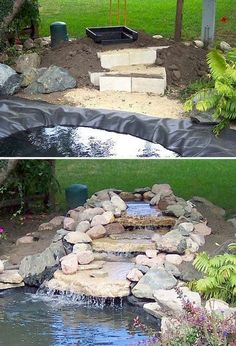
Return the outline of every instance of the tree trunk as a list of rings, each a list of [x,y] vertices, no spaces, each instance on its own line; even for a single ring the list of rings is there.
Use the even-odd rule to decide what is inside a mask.
[[[0,170],[0,187],[8,177],[10,173],[14,170],[18,162],[18,160],[14,159],[10,159],[12,160],[1,160],[4,164],[2,168]]]
[[[25,2],[27,0],[14,0],[14,5],[13,3],[12,11],[10,11],[8,15],[4,18],[3,19],[2,23],[0,25],[0,41],[2,41],[5,32],[8,27],[14,19],[19,12],[22,6]]]
[[[184,0],[177,0],[176,16],[175,33],[175,41],[179,42],[181,41],[182,31],[182,24],[183,10]]]

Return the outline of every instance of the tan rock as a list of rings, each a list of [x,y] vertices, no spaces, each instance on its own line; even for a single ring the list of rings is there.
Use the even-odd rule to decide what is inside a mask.
[[[107,222],[106,224],[109,224],[114,222],[115,220],[114,215],[111,211],[107,211],[103,214],[102,214],[104,218],[105,218]]]
[[[92,239],[98,239],[104,237],[106,234],[106,230],[102,225],[98,225],[93,227],[85,233]]]
[[[111,198],[111,202],[115,208],[117,208],[121,211],[125,211],[127,208],[127,206],[125,202],[117,195],[113,195]]]
[[[69,243],[73,244],[82,243],[91,243],[92,241],[88,234],[80,232],[71,232],[67,234],[64,239]]]
[[[79,263],[78,268],[79,271],[86,270],[93,270],[102,269],[104,264],[106,263],[103,261],[93,261],[92,263],[84,265],[80,265]]]
[[[64,274],[69,275],[76,273],[78,269],[78,264],[77,255],[72,253],[65,256],[60,259],[62,271]]]
[[[143,199],[146,200],[150,201],[155,195],[152,191],[148,191],[143,194]]]
[[[151,240],[141,239],[142,240],[136,239],[131,239],[133,240],[126,239],[114,240],[110,238],[102,238],[104,239],[99,239],[93,240],[93,247],[94,251],[101,252],[122,252],[126,253],[139,252],[144,252],[149,249],[155,249],[155,244],[150,241]]]
[[[34,237],[32,236],[24,236],[22,237],[17,239],[16,244],[17,246],[21,244],[32,244],[34,241]]]
[[[193,233],[198,234],[205,236],[210,235],[211,233],[211,228],[206,225],[206,223],[199,223],[194,225],[194,229]]]
[[[165,260],[163,256],[159,256],[159,255],[155,257],[151,258],[149,258],[145,255],[138,255],[135,260],[135,263],[138,265],[142,265],[150,267],[152,267],[156,265],[161,266],[163,265]]]
[[[127,275],[127,279],[133,282],[137,282],[143,277],[143,273],[139,270],[136,268],[132,268],[134,269],[131,269]]]
[[[77,254],[79,252],[87,251],[91,251],[92,249],[91,245],[88,243],[78,243],[74,245],[73,248],[73,253]]]
[[[65,217],[63,222],[63,226],[65,230],[71,231],[75,231],[76,227],[76,223],[73,218],[67,217]]]
[[[0,284],[0,290],[4,290],[14,288],[12,289],[16,288],[23,287],[25,286],[24,282],[22,282],[18,284],[1,283]]]
[[[157,250],[146,250],[146,256],[149,258],[153,258],[157,256],[158,252]]]
[[[87,232],[90,228],[90,222],[88,221],[82,221],[77,225],[76,230],[78,232],[83,232],[83,233]]]
[[[70,217],[71,218],[75,221],[78,221],[80,214],[80,212],[75,210],[70,210],[72,211],[68,211],[70,212],[68,213]]]
[[[181,264],[183,260],[181,256],[177,254],[167,254],[166,257],[166,261],[172,264],[177,265],[177,266]]]
[[[93,208],[89,208],[85,210],[85,211],[81,213],[79,220],[80,221],[92,221],[93,217],[97,215],[100,215],[104,213],[104,209],[102,208],[97,207]]]
[[[55,227],[52,223],[48,222],[49,223],[44,223],[39,226],[38,230],[39,232],[44,231],[52,231],[56,228]]]
[[[82,265],[89,264],[94,260],[94,256],[92,251],[81,251],[76,254],[77,256],[78,263]]]
[[[124,226],[118,223],[110,223],[112,224],[105,225],[106,233],[108,235],[116,234],[120,234],[125,232],[125,230]]]
[[[121,194],[119,195],[122,200],[127,202],[128,201],[133,201],[134,199],[134,194],[130,192],[121,191],[123,192],[119,193]]]
[[[121,262],[117,263],[113,262],[106,262],[103,267],[102,272],[107,272],[109,276],[103,277],[91,277],[91,271],[93,274],[94,270],[78,271],[74,274],[68,275],[63,274],[63,272],[59,270],[54,273],[54,278],[47,283],[47,287],[61,291],[67,291],[81,295],[97,297],[112,297],[110,298],[128,296],[130,293],[130,281],[126,279],[127,274],[133,266],[133,264],[128,262]]]
[[[151,191],[155,194],[163,194],[164,192],[165,196],[167,194],[171,194],[172,192],[172,190],[169,184],[154,184],[152,187]]]
[[[0,275],[0,281],[1,283],[16,284],[20,284],[23,280],[22,276],[19,274],[18,270],[6,270],[1,274]]]
[[[148,313],[158,319],[160,319],[162,317],[162,313],[161,308],[158,304],[159,303],[153,302],[155,303],[146,303],[143,305],[143,309]]]
[[[28,54],[21,55],[17,58],[16,63],[15,70],[20,73],[22,73],[29,68],[38,68],[40,65],[41,61],[40,56],[36,53],[32,53]]]
[[[57,227],[61,227],[63,225],[64,217],[65,216],[57,216],[55,217],[48,222],[53,225],[54,225],[55,229]]]

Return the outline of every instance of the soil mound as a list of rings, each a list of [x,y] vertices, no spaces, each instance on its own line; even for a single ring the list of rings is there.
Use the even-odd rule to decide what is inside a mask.
[[[172,40],[164,39],[155,39],[151,36],[142,32],[139,32],[139,39],[135,42],[128,44],[105,45],[104,46],[94,43],[92,39],[86,37],[81,39],[70,42],[64,43],[53,49],[50,48],[46,49],[42,57],[42,67],[48,67],[51,65],[56,65],[68,69],[73,76],[77,79],[78,87],[93,87],[90,81],[88,72],[95,72],[102,71],[99,58],[97,56],[97,52],[127,48],[138,48],[156,46],[169,46],[169,48],[158,53],[157,60],[158,64],[166,67],[167,72],[168,84],[170,86],[186,85],[193,81],[202,77],[207,73],[206,56],[206,51],[202,49],[193,47],[193,45],[187,46],[181,43],[176,43]]]

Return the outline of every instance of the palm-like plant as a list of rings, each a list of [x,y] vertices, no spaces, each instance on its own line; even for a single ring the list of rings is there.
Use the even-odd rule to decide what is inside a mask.
[[[196,281],[190,283],[191,288],[194,289],[203,295],[206,299],[213,298],[222,299],[230,303],[236,303],[236,255],[234,254],[226,253],[222,255],[211,257],[207,254],[203,252],[203,253],[198,254],[196,258],[193,263],[196,269],[203,273],[204,277]],[[231,249],[229,250],[235,249],[235,244],[230,244]]]
[[[216,49],[214,49],[207,54],[207,62],[209,66],[212,78],[214,82],[214,87],[204,89],[191,96],[185,103],[185,111],[191,111],[195,106],[198,111],[213,111],[214,118],[220,122],[214,128],[214,132],[217,136],[222,129],[229,125],[230,121],[236,119],[236,49],[232,50],[225,55]]]

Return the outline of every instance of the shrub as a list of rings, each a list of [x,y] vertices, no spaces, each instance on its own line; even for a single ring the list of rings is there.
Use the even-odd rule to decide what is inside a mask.
[[[236,255],[227,253],[222,255],[211,257],[204,252],[199,254],[198,254],[193,263],[196,269],[203,273],[204,277],[198,280],[191,283],[190,286],[201,294],[207,299],[212,298],[221,299],[231,304],[236,303]]]
[[[204,88],[200,91],[198,91],[189,98],[185,103],[185,111],[191,111],[195,106],[198,111],[213,111],[213,117],[220,122],[214,128],[214,132],[217,136],[222,129],[229,125],[230,121],[236,119],[236,48],[225,55],[214,48],[207,56],[207,61],[210,68],[211,76],[214,83],[213,87]]]

